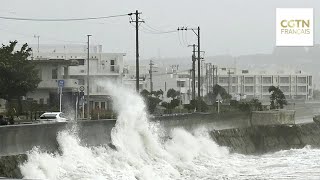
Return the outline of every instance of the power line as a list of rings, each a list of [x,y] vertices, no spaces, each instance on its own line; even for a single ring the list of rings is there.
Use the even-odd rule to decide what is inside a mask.
[[[59,19],[55,18],[51,19],[44,19],[32,18],[28,18],[12,17],[0,16],[0,19],[10,20],[23,21],[44,21],[51,22],[74,21],[81,21],[92,20],[105,19],[118,17],[132,15],[131,13],[127,14],[115,15],[107,16],[95,17],[77,18],[73,18]]]
[[[83,44],[81,43],[86,43],[81,41],[76,41],[66,40],[58,39],[50,37],[48,37],[44,36],[43,38],[42,36],[42,39],[55,41],[60,42],[75,43],[79,44],[79,43]],[[10,34],[14,34],[19,35],[24,37],[33,38],[34,38],[34,34],[31,35],[31,34],[20,33],[12,31],[11,31],[7,29],[0,28],[0,31],[3,31]]]
[[[145,23],[141,26],[142,28],[143,29],[147,31],[143,31],[142,29],[143,32],[151,34],[165,34],[172,33],[176,33],[179,31],[175,30],[170,30],[166,31],[158,30],[154,28],[152,28]],[[146,25],[148,26],[143,26]]]
[[[178,33],[178,37],[180,46],[184,47],[184,45],[182,45],[180,35],[180,33]],[[178,32],[179,32],[179,31],[178,30]]]

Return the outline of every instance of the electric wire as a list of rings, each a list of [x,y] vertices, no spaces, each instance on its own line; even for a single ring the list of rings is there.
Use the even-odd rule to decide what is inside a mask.
[[[60,42],[75,43],[79,44],[86,43],[86,42],[79,41],[75,41],[65,40],[48,37],[44,37],[46,36],[42,37],[41,35],[41,39],[50,40]],[[0,27],[0,31],[6,32],[6,33],[19,35],[23,37],[30,38],[34,38],[35,35],[33,34],[34,35],[28,34],[15,32],[11,31],[1,28]]]
[[[144,29],[147,30],[145,31],[146,33],[155,34],[165,34],[172,33],[176,33],[179,31],[175,30],[170,30],[166,31],[155,29],[157,28],[152,28],[151,26],[146,24],[145,22],[141,27]],[[146,32],[146,31],[148,31],[149,32]]]
[[[21,21],[36,21],[51,22],[55,22],[72,21],[81,21],[94,20],[105,19],[118,17],[127,16],[131,14],[121,14],[119,15],[103,16],[99,17],[95,17],[77,18],[68,18],[64,19],[62,18],[60,19],[56,18],[50,19],[44,18],[46,19],[30,18],[26,18],[14,17],[0,16],[0,19],[10,20]]]
[[[181,47],[184,47],[181,42],[180,33],[178,30],[179,33],[178,34],[179,43]]]

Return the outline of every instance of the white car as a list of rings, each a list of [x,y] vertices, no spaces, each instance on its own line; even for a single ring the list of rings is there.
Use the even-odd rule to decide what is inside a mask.
[[[42,123],[59,122],[64,122],[68,121],[67,117],[63,114],[65,113],[59,112],[46,112],[41,115],[39,120],[37,120],[41,122]]]

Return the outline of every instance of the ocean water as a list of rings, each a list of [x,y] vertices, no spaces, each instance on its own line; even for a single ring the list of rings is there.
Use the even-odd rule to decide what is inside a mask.
[[[28,161],[20,166],[24,178],[35,179],[92,179],[100,180],[104,179],[145,180],[188,179],[192,180],[197,179],[301,179],[320,179],[320,150],[307,147],[300,149],[296,149],[281,151],[275,153],[256,156],[230,153],[226,147],[221,147],[211,140],[205,128],[200,128],[190,132],[180,128],[173,129],[170,133],[170,139],[163,140],[162,135],[162,129],[148,121],[145,105],[141,97],[134,92],[121,87],[115,87],[111,84],[103,84],[114,97],[114,106],[118,114],[117,122],[111,133],[111,139],[117,150],[112,149],[108,146],[92,147],[87,147],[80,145],[80,141],[75,131],[63,131],[58,133],[57,138],[60,148],[60,152],[55,154],[46,153],[39,151],[36,147],[28,153]]]

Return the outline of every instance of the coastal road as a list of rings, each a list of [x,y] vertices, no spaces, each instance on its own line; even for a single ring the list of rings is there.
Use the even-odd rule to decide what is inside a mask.
[[[300,103],[296,103],[293,108],[292,106],[290,109],[294,109],[296,111],[295,115],[296,123],[298,124],[302,123],[306,123],[313,122],[313,117],[320,114],[320,102],[318,101],[309,101],[311,102]]]

